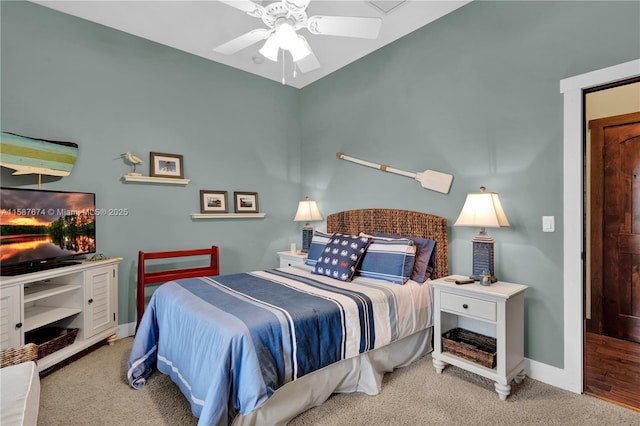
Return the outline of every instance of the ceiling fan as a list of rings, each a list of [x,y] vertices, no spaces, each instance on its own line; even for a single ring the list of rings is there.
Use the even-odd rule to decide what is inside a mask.
[[[289,51],[300,72],[308,72],[320,67],[319,61],[313,53],[305,38],[296,32],[300,29],[305,28],[312,34],[376,39],[383,21],[379,18],[350,17],[342,16],[323,16],[319,15],[307,17],[306,8],[311,0],[279,0],[264,6],[249,0],[221,0],[219,1],[240,10],[253,17],[260,18],[268,28],[258,28],[229,41],[215,48],[216,52],[229,55],[233,54],[263,40],[267,40],[259,52],[268,59],[277,62],[280,49]]]

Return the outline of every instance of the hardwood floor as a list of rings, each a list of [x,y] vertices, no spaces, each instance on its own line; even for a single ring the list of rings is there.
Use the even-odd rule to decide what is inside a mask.
[[[640,344],[617,339],[602,335],[591,333],[586,333],[585,356],[585,393],[621,405],[640,411]]]

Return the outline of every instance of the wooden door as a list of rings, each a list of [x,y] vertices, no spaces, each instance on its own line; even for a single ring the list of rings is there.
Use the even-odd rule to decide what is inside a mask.
[[[592,154],[591,163],[591,213],[592,319],[588,330],[613,337],[640,343],[640,118],[640,112],[590,121]]]

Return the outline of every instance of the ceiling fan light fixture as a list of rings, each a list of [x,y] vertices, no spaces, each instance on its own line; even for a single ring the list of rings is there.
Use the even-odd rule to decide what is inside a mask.
[[[268,59],[277,63],[278,59],[278,55],[280,47],[276,38],[275,34],[271,34],[267,39],[267,40],[261,49],[259,49],[259,53]]]
[[[297,36],[296,42],[290,46],[289,50],[292,56],[293,61],[296,62],[306,57],[311,54],[311,50],[305,38],[301,36]]]
[[[297,34],[292,25],[288,21],[284,20],[277,24],[274,34],[280,48],[286,50],[290,50],[291,46],[295,44],[297,40]]]

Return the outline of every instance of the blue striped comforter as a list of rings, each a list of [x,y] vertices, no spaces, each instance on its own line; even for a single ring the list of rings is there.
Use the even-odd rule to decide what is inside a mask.
[[[169,375],[191,403],[192,411],[202,425],[225,424],[237,413],[245,414],[260,406],[281,386],[333,363],[385,345],[431,325],[431,293],[429,285],[399,285],[361,277],[348,284],[293,268],[285,268],[221,276],[183,279],[164,284],[155,291],[138,328],[128,364],[128,381],[133,388],[141,388],[154,369]]]

